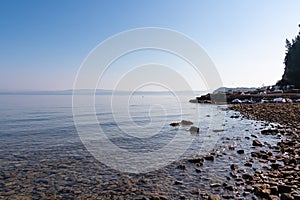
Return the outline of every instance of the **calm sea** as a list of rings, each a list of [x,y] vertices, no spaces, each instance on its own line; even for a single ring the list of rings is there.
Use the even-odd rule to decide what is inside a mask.
[[[112,100],[110,95],[99,95],[91,102],[88,96],[81,96],[80,101],[72,106],[72,95],[0,95],[0,178],[0,195],[7,195],[7,192],[14,191],[16,195],[25,194],[40,199],[45,195],[51,197],[56,193],[63,199],[70,199],[75,197],[73,190],[84,199],[93,195],[100,197],[110,194],[114,189],[113,185],[120,184],[125,185],[121,180],[132,180],[143,191],[155,191],[156,186],[161,183],[157,190],[174,195],[179,191],[187,196],[195,197],[191,191],[194,187],[207,192],[211,183],[227,181],[231,163],[237,163],[241,167],[251,156],[252,148],[252,141],[255,137],[267,146],[260,149],[267,151],[266,147],[275,145],[280,139],[272,135],[262,135],[260,131],[264,123],[248,120],[240,116],[236,118],[231,117],[239,113],[225,110],[226,105],[210,105],[189,103],[190,96],[182,96],[178,99],[172,95],[139,95],[130,96],[122,95],[116,95]],[[183,172],[177,166],[184,162],[188,169],[194,169],[194,165],[185,161],[185,157],[207,154],[209,152],[216,152],[215,162],[205,162],[205,166],[201,170],[201,175],[194,170]],[[196,134],[189,131],[190,126],[172,127],[168,123],[181,121],[182,119],[194,121],[194,126],[200,127],[200,133]],[[84,147],[82,141],[100,146],[100,158],[92,157],[94,149]],[[183,180],[189,187],[174,186],[174,180]],[[182,153],[176,162],[164,162],[178,153]],[[144,176],[152,182],[142,183],[136,180]],[[259,169],[263,167],[262,163],[258,162],[253,164],[254,168]],[[72,184],[72,192],[66,192],[57,188],[69,188]],[[240,155],[235,152],[239,149],[243,149],[246,153]],[[128,190],[128,200],[136,195]],[[168,147],[165,154],[159,154],[160,150]],[[49,188],[45,191],[41,191],[31,188],[44,188]],[[118,195],[124,195],[125,189],[120,189]],[[103,134],[94,134],[100,127]],[[252,168],[245,167],[248,172],[253,174]],[[184,153],[177,150],[188,148]],[[114,148],[103,148],[109,144]],[[131,172],[143,173],[137,175]],[[75,118],[72,111],[76,111]],[[84,131],[79,134],[78,130]],[[228,150],[233,148],[237,150]]]
[[[172,122],[178,122],[184,119],[193,121],[195,126],[200,127],[201,134],[195,136],[194,134],[186,134],[194,141],[192,149],[200,150],[196,146],[204,140],[199,137],[211,138],[213,143],[214,138],[211,137],[214,129],[221,129],[220,125],[223,124],[225,112],[221,110],[222,106],[193,104],[187,101],[193,97],[184,95],[179,98],[169,95],[134,95],[130,97],[123,95],[117,95],[112,99],[110,95],[97,95],[95,99],[95,104],[91,105],[83,99],[80,104],[74,105],[74,109],[82,109],[81,115],[77,116],[80,120],[80,125],[84,124],[88,127],[93,116],[96,115],[101,128],[112,142],[121,148],[128,149],[132,151],[142,151],[155,150],[161,148],[172,140],[174,135],[181,132],[185,134],[188,132],[189,127],[174,128],[168,125]],[[33,151],[60,146],[77,145],[81,143],[76,128],[73,118],[72,107],[72,95],[0,95],[0,147],[2,151]],[[95,106],[95,113],[89,113],[89,106]]]
[[[180,157],[204,154],[214,149],[217,144],[221,146],[220,140],[229,137],[244,137],[250,132],[258,132],[254,121],[230,118],[235,112],[225,110],[226,105],[193,104],[188,102],[192,97],[188,95],[181,96],[149,94],[134,94],[129,96],[125,95],[97,95],[91,103],[89,96],[85,95],[80,96],[80,100],[72,105],[72,95],[0,95],[0,153],[6,158],[15,153],[31,153],[35,151],[65,149],[69,147],[82,147],[82,140],[85,144],[94,143],[102,148],[96,151],[107,151],[109,158],[124,157],[128,165],[132,161],[118,151],[112,151],[112,148],[123,150],[130,153],[146,153],[158,157],[150,152],[157,152],[165,147],[169,148],[166,157],[171,157],[174,150],[175,158],[178,159],[178,153]],[[193,121],[195,126],[199,127],[200,134],[190,133],[190,126],[174,127],[168,125],[173,122],[179,122],[184,119]],[[157,158],[146,157],[148,160]],[[102,135],[97,132],[101,130]]]

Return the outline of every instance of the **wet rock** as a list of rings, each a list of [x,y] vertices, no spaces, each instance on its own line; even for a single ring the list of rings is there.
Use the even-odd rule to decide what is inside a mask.
[[[230,172],[230,176],[234,178],[237,178],[237,174],[234,172]]]
[[[267,135],[275,135],[279,132],[278,129],[265,129],[261,131],[262,134]]]
[[[269,198],[267,199],[274,200],[278,200],[280,198],[278,196],[274,195],[269,195]]]
[[[191,191],[192,194],[199,195],[200,194],[200,190],[199,189],[195,189]]]
[[[202,158],[190,158],[189,157],[188,162],[196,164],[197,163],[203,163],[204,161],[204,159]]]
[[[183,170],[187,169],[186,168],[186,166],[184,165],[178,165],[177,168]]]
[[[244,154],[244,150],[237,150],[237,153],[240,154]]]
[[[214,156],[210,155],[208,155],[204,157],[204,159],[210,161],[214,161]]]
[[[254,157],[260,158],[261,156],[259,152],[251,152],[251,156]]]
[[[300,194],[293,194],[294,199],[296,200],[300,200]]]
[[[259,162],[264,163],[268,163],[268,160],[264,159],[259,159]]]
[[[252,145],[255,146],[260,146],[261,148],[262,144],[259,140],[253,140],[253,141]]]
[[[271,166],[273,169],[277,170],[281,165],[277,163],[272,163]]]
[[[195,126],[191,126],[189,130],[191,133],[199,133],[199,128]]]
[[[209,185],[211,186],[209,187],[220,187],[222,185],[218,183],[213,183]]]
[[[160,200],[160,197],[158,196],[153,196],[149,199],[154,200]]]
[[[203,171],[201,169],[197,168],[194,170],[198,173],[201,173]]]
[[[180,123],[178,122],[173,122],[168,125],[175,127],[180,125]]]
[[[278,195],[278,187],[276,186],[271,186],[270,188],[272,196],[273,195]]]
[[[269,188],[271,187],[267,184],[257,184],[255,185],[254,186],[254,192],[257,196],[265,198],[268,198],[271,193],[271,190]]]
[[[281,193],[290,193],[292,189],[292,186],[284,185],[278,185],[278,192]]]
[[[243,196],[247,196],[251,194],[249,193],[251,192],[245,191],[243,192]]]
[[[192,121],[188,120],[182,120],[180,124],[183,125],[192,125],[194,123]]]
[[[238,165],[237,164],[233,164],[230,166],[231,170],[235,170],[238,169]]]
[[[242,178],[248,180],[253,180],[253,176],[250,174],[244,174],[243,173]]]
[[[230,194],[222,194],[223,199],[234,199],[234,196]]]
[[[291,194],[287,193],[283,193],[282,195],[281,193],[280,199],[283,200],[293,200],[294,198]]]
[[[220,200],[221,199],[219,195],[215,194],[210,194],[212,195],[209,195],[208,199],[211,200]]]
[[[228,148],[230,150],[235,150],[235,146],[233,145],[229,145]]]
[[[182,185],[183,183],[183,181],[177,180],[175,180],[174,184],[177,185]]]
[[[230,185],[231,186],[226,186],[225,189],[230,191],[234,191],[234,187]]]
[[[216,133],[222,132],[226,131],[223,129],[214,129],[216,130],[211,130]]]
[[[246,191],[251,192],[255,189],[250,185],[247,185],[244,189]]]

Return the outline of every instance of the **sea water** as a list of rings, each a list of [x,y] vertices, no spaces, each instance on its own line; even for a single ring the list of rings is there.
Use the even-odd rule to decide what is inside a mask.
[[[170,142],[175,134],[184,133],[193,140],[201,143],[200,137],[210,129],[213,129],[213,123],[222,124],[224,113],[218,106],[212,105],[197,104],[189,103],[189,99],[194,98],[191,96],[185,96],[177,98],[172,95],[144,95],[116,95],[113,99],[111,95],[96,95],[94,104],[90,105],[90,102],[83,101],[78,105],[72,105],[72,95],[0,95],[0,145],[1,151],[21,151],[26,152],[33,151],[60,146],[77,145],[81,143],[73,117],[73,109],[82,109],[81,115],[77,116],[80,120],[81,125],[84,124],[88,127],[93,116],[96,115],[99,125],[111,141],[115,143],[118,147],[134,151],[147,151],[159,149]],[[170,122],[179,122],[184,119],[193,121],[195,126],[199,126],[201,134],[196,136],[188,132],[189,126],[176,128],[169,126]],[[90,106],[94,107],[95,113],[90,113],[84,112]],[[216,118],[217,115],[221,115],[221,119]],[[198,142],[193,142],[196,147]]]
[[[205,191],[211,183],[226,181],[232,163],[236,163],[250,173],[254,173],[252,169],[243,165],[251,156],[253,135],[265,145],[275,145],[278,141],[277,137],[263,135],[259,132],[264,123],[245,119],[240,116],[238,119],[230,117],[239,113],[226,110],[227,105],[192,104],[187,101],[192,97],[188,95],[177,98],[172,95],[117,95],[113,97],[109,95],[96,95],[91,102],[89,96],[81,96],[80,101],[74,104],[74,100],[71,95],[0,95],[0,196],[14,190],[17,196],[22,193],[41,199],[43,195],[52,197],[56,193],[66,198],[74,198],[74,194],[59,190],[57,187],[70,189],[70,185],[75,186],[72,190],[83,193],[83,197],[92,197],[89,195],[97,195],[101,197],[110,193],[115,188],[108,186],[118,184],[125,180],[135,180],[143,177],[151,181],[149,184],[136,182],[135,187],[139,187],[146,191],[152,191],[160,184],[159,188],[165,188],[168,194],[177,196],[178,191],[187,196],[193,196],[192,190],[198,188]],[[105,160],[93,157],[94,149],[84,146],[86,137],[97,145],[103,145],[103,141],[114,145],[114,149],[100,149],[109,153],[104,155],[111,160],[117,160],[125,166],[132,164],[140,165],[134,160],[119,155],[115,149],[122,149],[128,155],[136,153],[155,155],[159,151],[174,142],[174,138],[177,138],[172,149],[176,155],[178,149],[187,149],[176,157],[176,161],[164,166],[157,165],[157,170],[137,169],[138,174],[127,173],[131,168],[123,170],[122,166],[112,165]],[[184,162],[189,170],[194,169],[194,165],[186,162],[185,158],[196,157],[206,155],[212,151],[216,154],[214,162],[205,162],[200,174],[194,171],[186,170],[185,174],[177,167]],[[190,126],[171,127],[168,123],[179,122],[183,119],[193,121],[195,126],[199,127],[200,133],[193,133],[189,131]],[[189,186],[179,189],[173,185],[173,181],[181,178]],[[146,157],[139,157],[141,163],[149,162],[149,166],[160,158],[154,157],[150,160]],[[91,127],[98,127],[102,134],[90,132]],[[245,154],[240,155],[235,152],[239,149],[243,149]],[[262,167],[260,163],[254,163],[253,167],[258,169]],[[41,186],[49,188],[45,191],[36,190]],[[125,189],[120,191],[119,195],[124,195]],[[162,159],[167,159],[170,154],[166,154]],[[235,151],[228,148],[234,147]],[[78,130],[84,130],[83,134]],[[127,195],[133,195],[130,191]]]

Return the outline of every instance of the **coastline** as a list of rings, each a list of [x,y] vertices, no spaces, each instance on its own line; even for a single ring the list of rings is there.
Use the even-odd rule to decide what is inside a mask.
[[[300,195],[299,191],[300,185],[300,168],[299,170],[300,159],[300,104],[286,103],[269,103],[265,104],[240,104],[231,106],[228,108],[239,112],[246,117],[250,119],[267,121],[267,123],[272,124],[270,128],[264,129],[260,132],[265,135],[277,135],[277,137],[282,138],[280,142],[278,142],[276,146],[269,146],[269,152],[257,151],[253,151],[251,154],[252,157],[266,163],[266,165],[262,171],[256,171],[251,177],[252,181],[248,182],[247,186],[254,186],[252,192],[260,198],[275,199],[300,199]],[[272,125],[273,123],[278,123],[281,125]]]
[[[3,147],[0,151],[2,153],[0,169],[0,199],[127,199],[145,200],[188,199],[256,199],[263,198],[276,199],[283,198],[283,192],[292,194],[294,199],[298,198],[295,192],[299,186],[297,177],[290,178],[292,172],[300,173],[290,162],[299,158],[285,158],[286,154],[282,153],[281,147],[288,148],[290,144],[280,143],[279,147],[277,143],[288,138],[294,132],[285,125],[272,124],[266,122],[249,120],[245,117],[248,112],[250,118],[258,120],[263,118],[250,116],[251,112],[261,113],[263,109],[254,109],[261,104],[253,105],[237,105],[229,108],[241,111],[244,116],[235,111],[227,109],[227,106],[211,105],[204,105],[214,107],[226,115],[223,128],[216,130],[211,130],[211,134],[217,134],[219,138],[217,143],[210,152],[191,154],[167,166],[145,174],[135,174],[123,173],[113,170],[94,159],[80,142],[79,138],[73,143],[35,151],[26,152]],[[279,177],[273,177],[275,173],[273,167],[280,169],[284,174],[277,172]],[[266,116],[271,115],[267,112],[270,108],[271,112],[281,110],[271,107],[266,109]],[[265,132],[264,129],[278,129],[278,131]],[[286,104],[274,104],[284,108]],[[206,115],[206,119],[210,121],[212,116]],[[263,106],[269,106],[273,104],[263,104]],[[284,184],[285,178],[289,184]],[[200,129],[200,135],[204,130]],[[273,195],[274,191],[278,196]],[[282,164],[287,161],[287,165]]]
[[[250,99],[254,100],[258,102],[262,100],[272,101],[273,99],[280,98],[290,99],[296,101],[294,100],[300,99],[300,94],[296,93],[288,93],[260,94],[234,94],[226,93],[212,94],[208,93],[210,94],[203,95],[190,100],[190,103],[202,103],[215,104],[213,103],[222,104],[230,104],[233,100],[238,99],[242,101],[245,100],[250,100]]]

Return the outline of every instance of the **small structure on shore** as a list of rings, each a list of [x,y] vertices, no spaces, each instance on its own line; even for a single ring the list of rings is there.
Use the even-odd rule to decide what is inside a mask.
[[[294,102],[297,103],[300,98],[300,90],[296,89],[292,86],[281,87],[277,86],[266,86],[268,87],[256,88],[239,88],[235,89],[225,88],[221,88],[212,93],[210,93],[201,96],[194,99],[190,100],[191,103],[226,104],[226,103],[231,104],[236,104],[245,103],[249,104],[258,103],[273,103],[271,102],[283,103],[287,102],[290,103]]]

